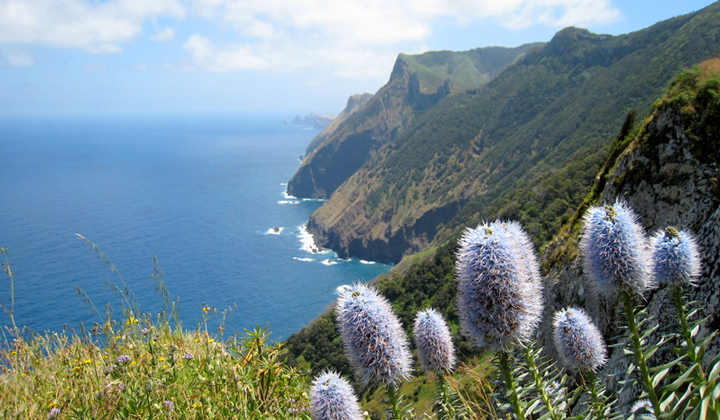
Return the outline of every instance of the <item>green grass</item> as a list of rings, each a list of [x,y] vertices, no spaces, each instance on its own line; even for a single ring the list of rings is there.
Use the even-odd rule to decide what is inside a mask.
[[[271,342],[268,330],[258,327],[242,335],[224,338],[221,327],[217,334],[207,332],[208,320],[217,315],[214,309],[204,307],[198,329],[185,330],[180,326],[174,304],[166,302],[166,309],[154,316],[140,311],[127,289],[112,285],[114,289],[120,291],[124,309],[120,318],[112,318],[108,312],[105,321],[87,329],[81,324],[75,329],[39,334],[16,327],[11,308],[12,327],[5,327],[0,345],[0,417],[8,419],[274,419],[309,419],[308,380],[297,370],[280,361],[285,351],[281,344]],[[115,270],[114,264],[91,242],[92,249]],[[3,267],[12,285],[14,277],[7,259]],[[166,293],[157,268],[154,275],[162,295]]]

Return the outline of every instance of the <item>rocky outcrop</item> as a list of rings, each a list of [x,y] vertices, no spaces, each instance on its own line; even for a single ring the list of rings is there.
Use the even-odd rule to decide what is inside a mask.
[[[635,139],[617,161],[608,176],[599,198],[598,203],[612,203],[618,199],[625,200],[635,211],[649,234],[669,226],[693,231],[700,245],[703,262],[703,272],[697,286],[689,291],[690,299],[699,303],[703,316],[708,316],[705,326],[706,330],[720,330],[720,150],[717,146],[720,141],[720,131],[714,121],[720,113],[720,102],[698,100],[703,94],[701,88],[689,104],[682,97],[666,99],[656,108]],[[615,302],[599,298],[583,272],[582,261],[576,250],[578,238],[577,233],[562,235],[552,242],[542,257],[548,271],[545,277],[545,320],[541,338],[548,352],[553,354],[553,345],[547,341],[551,335],[551,320],[554,312],[568,305],[585,306],[608,339],[622,333],[618,329],[619,305]],[[668,288],[661,287],[648,294],[646,304],[661,332],[676,329],[677,322]],[[619,383],[628,361],[622,354],[621,349],[617,348],[612,351],[610,361],[604,370],[609,392],[613,395],[623,390]],[[654,358],[655,365],[660,364],[668,354],[661,351]],[[717,354],[720,349],[716,339],[707,356]],[[621,403],[631,397],[628,393],[620,395]],[[720,71],[720,60],[716,60],[716,66]],[[609,376],[618,372],[618,377]]]

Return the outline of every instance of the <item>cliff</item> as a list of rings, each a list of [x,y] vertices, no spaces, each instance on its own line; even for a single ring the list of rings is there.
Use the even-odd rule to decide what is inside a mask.
[[[322,138],[313,141],[313,148],[303,161],[300,167],[288,184],[288,193],[293,196],[309,198],[327,198],[349,177],[380,149],[392,141],[421,114],[446,96],[482,85],[499,73],[520,56],[539,44],[529,44],[515,48],[488,47],[462,52],[439,51],[415,55],[401,54],[397,59],[388,82],[360,109],[350,115]]]
[[[322,131],[312,139],[306,150],[306,156],[311,154],[316,149],[351,115],[360,109],[374,96],[368,92],[363,94],[356,94],[349,97],[345,109],[324,127]]]
[[[703,260],[703,272],[697,286],[690,291],[690,300],[695,300],[708,318],[705,324],[706,330],[720,330],[720,95],[720,58],[715,58],[684,72],[672,82],[668,93],[655,104],[651,114],[636,133],[623,140],[628,144],[616,160],[611,156],[595,185],[596,194],[588,198],[587,203],[613,203],[618,198],[626,201],[637,213],[643,226],[651,233],[670,226],[695,232]],[[541,337],[550,337],[550,325],[553,312],[568,305],[585,306],[608,338],[621,334],[617,329],[618,306],[599,300],[584,276],[582,262],[577,253],[579,217],[585,206],[578,210],[577,217],[550,245],[542,257],[545,268],[545,327]],[[647,297],[648,310],[662,330],[674,328],[677,321],[674,312],[666,309],[673,306],[668,288],[660,287]],[[605,371],[622,370],[627,360],[616,348]],[[608,390],[614,394],[622,388],[616,381],[610,381]],[[720,349],[716,340],[707,356],[717,354]],[[655,358],[662,360],[664,355],[660,352]],[[546,347],[552,353],[553,346],[547,343]]]
[[[703,316],[708,316],[703,334],[720,328],[720,95],[720,59],[713,59],[684,72],[671,83],[667,93],[654,102],[648,116],[637,128],[631,115],[620,125],[598,171],[593,173],[590,191],[579,206],[572,209],[570,217],[540,254],[544,285],[544,319],[537,339],[550,354],[554,346],[547,341],[551,336],[552,315],[558,309],[571,305],[587,307],[608,341],[617,335],[618,305],[598,300],[589,290],[577,248],[582,216],[589,206],[612,202],[621,197],[635,209],[649,233],[668,226],[692,230],[698,239],[703,259],[703,274],[689,296],[700,304]],[[375,280],[375,285],[390,300],[405,326],[411,326],[417,309],[431,307],[440,311],[454,328],[453,339],[462,359],[473,355],[477,350],[457,332],[455,265],[457,236],[453,239],[421,254],[406,259],[388,274]],[[287,340],[290,362],[317,370],[334,369],[351,374],[338,337],[333,312],[324,314]],[[676,319],[666,308],[672,307],[666,290],[661,288],[648,295],[648,309],[662,328],[673,329]],[[611,361],[602,375],[624,370],[619,347],[611,355]],[[622,387],[612,381],[608,386],[609,395],[615,395]],[[717,354],[720,349],[717,339],[707,355]],[[656,366],[663,355],[658,354],[652,362]]]
[[[342,256],[398,262],[404,257],[450,239],[461,227],[496,218],[516,219],[524,224],[538,246],[550,240],[587,194],[612,138],[630,110],[646,115],[653,101],[660,95],[671,78],[680,70],[720,53],[720,4],[716,3],[698,12],[674,18],[623,36],[598,35],[576,27],[562,30],[546,46],[528,52],[479,89],[474,89],[448,96],[436,92],[437,99],[413,99],[413,63],[401,55],[389,83],[366,106],[365,111],[395,99],[396,103],[372,114],[358,112],[346,121],[364,129],[351,131],[340,144],[329,139],[296,174],[292,188],[309,187],[297,194],[331,198],[310,217],[309,228],[321,245],[335,250]],[[390,95],[389,89],[396,89],[397,95]]]

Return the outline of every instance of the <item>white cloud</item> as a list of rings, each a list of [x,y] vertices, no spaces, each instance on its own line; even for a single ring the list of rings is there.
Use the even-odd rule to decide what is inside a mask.
[[[571,25],[586,26],[619,19],[619,13],[608,0],[152,0],[0,0],[0,46],[39,45],[63,48],[78,48],[94,54],[120,53],[124,44],[140,35],[148,21],[152,21],[156,31],[148,39],[159,42],[168,41],[187,31],[179,20],[187,17],[194,34],[186,39],[183,47],[190,56],[192,68],[197,71],[225,72],[251,70],[284,72],[320,66],[334,75],[372,78],[385,77],[398,52],[422,52],[438,21],[455,21],[458,25],[481,24],[488,19],[508,28],[523,28],[534,25],[544,25],[558,28]],[[16,58],[16,63],[32,63],[31,59]]]
[[[109,0],[105,2],[90,2],[79,0],[0,0],[0,43],[11,44],[29,44],[68,48],[80,48],[94,54],[115,53],[122,51],[121,44],[139,35],[142,31],[143,22],[149,18],[164,15],[180,18],[184,15],[184,7],[176,0],[159,0],[155,1],[137,0]]]
[[[175,38],[175,33],[174,29],[170,28],[165,28],[162,30],[158,30],[158,32],[154,35],[149,38],[153,41],[160,42],[166,42],[171,40]]]
[[[398,52],[420,52],[432,33],[434,24],[440,19],[454,19],[460,26],[490,18],[502,26],[515,29],[536,25],[545,25],[559,28],[572,25],[581,26],[610,22],[619,18],[619,11],[607,0],[318,0],[190,0],[191,14],[234,30],[240,39],[223,44],[202,34],[195,35],[186,42],[185,47],[191,54],[196,69],[211,71],[262,70],[288,71],[312,65],[332,66],[335,74],[350,77],[385,77]]]

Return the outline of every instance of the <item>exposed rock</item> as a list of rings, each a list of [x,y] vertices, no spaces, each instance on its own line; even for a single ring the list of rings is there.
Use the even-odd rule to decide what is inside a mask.
[[[703,261],[703,272],[697,286],[689,290],[689,298],[699,303],[703,316],[709,316],[701,335],[707,334],[707,329],[718,330],[720,326],[720,197],[718,186],[720,150],[716,149],[709,155],[698,156],[694,151],[702,140],[692,134],[693,128],[702,117],[699,112],[685,115],[670,103],[659,107],[624,154],[620,157],[611,172],[600,198],[600,203],[613,203],[617,198],[626,201],[635,211],[649,234],[669,226],[694,232],[701,250]],[[571,250],[577,237],[557,240],[549,246],[544,256],[545,261],[556,258],[558,253],[565,251],[567,255],[545,275],[545,302],[544,325],[540,338],[549,354],[554,355],[553,345],[549,342],[552,315],[555,311],[569,305],[585,306],[607,339],[621,334],[618,324],[620,304],[597,296],[583,271],[581,257]],[[668,288],[660,286],[646,297],[648,309],[661,331],[677,330],[677,318]],[[615,348],[603,373],[607,380],[608,391],[612,396],[623,389],[618,382],[622,378],[628,362],[620,348]],[[654,356],[653,365],[664,363],[670,355],[667,348]],[[718,353],[718,341],[714,340],[706,357],[711,357]],[[620,397],[620,404],[632,397],[632,391],[626,390]],[[650,340],[658,340],[657,333]],[[720,137],[720,131],[711,134]]]

